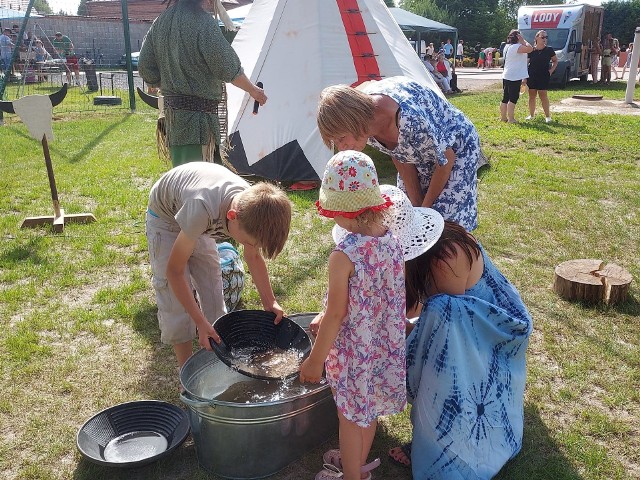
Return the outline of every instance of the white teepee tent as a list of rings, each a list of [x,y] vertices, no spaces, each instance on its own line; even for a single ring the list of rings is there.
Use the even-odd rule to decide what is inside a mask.
[[[439,92],[438,88],[382,0],[255,0],[232,45],[240,58],[245,72],[251,81],[263,83],[269,101],[253,115],[254,102],[245,92],[229,84],[228,91],[229,131],[231,146],[228,159],[240,173],[252,174],[280,181],[316,180],[322,177],[324,168],[332,153],[322,142],[316,123],[316,113],[319,96],[324,87],[337,84],[357,85],[367,80],[399,75],[405,75]]]

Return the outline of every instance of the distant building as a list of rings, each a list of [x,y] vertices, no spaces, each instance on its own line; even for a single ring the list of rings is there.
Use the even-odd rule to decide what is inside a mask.
[[[0,0],[0,8],[5,8],[13,10],[24,11],[28,8],[29,0]]]

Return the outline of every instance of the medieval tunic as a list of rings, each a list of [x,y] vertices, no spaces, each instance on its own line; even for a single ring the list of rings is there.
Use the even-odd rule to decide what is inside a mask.
[[[160,87],[162,93],[165,97],[175,95],[199,97],[211,101],[221,101],[224,82],[230,82],[243,72],[238,56],[224,37],[215,18],[200,7],[191,5],[181,0],[176,5],[169,8],[156,19],[144,39],[139,58],[139,73],[148,84]],[[165,100],[165,112],[169,147],[188,145],[207,145],[213,142],[220,145],[220,126],[216,110],[210,112],[171,108]]]

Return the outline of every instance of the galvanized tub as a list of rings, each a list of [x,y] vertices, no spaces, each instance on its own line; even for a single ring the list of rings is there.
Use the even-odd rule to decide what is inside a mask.
[[[231,479],[256,479],[273,475],[337,433],[338,422],[335,404],[330,389],[326,383],[318,385],[300,384],[297,379],[267,381],[250,378],[233,370],[220,361],[212,351],[200,350],[187,361],[181,370],[180,379],[185,391],[180,398],[189,408],[189,417],[198,459],[201,466],[216,475]],[[306,329],[316,314],[297,314],[289,317]]]

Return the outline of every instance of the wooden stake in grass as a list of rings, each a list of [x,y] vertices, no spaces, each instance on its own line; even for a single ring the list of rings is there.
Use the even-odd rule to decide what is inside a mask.
[[[563,298],[569,300],[577,300],[592,304],[602,302],[610,306],[626,299],[632,278],[631,274],[621,266],[611,263],[605,266],[603,261],[596,259],[578,259],[564,262],[558,265],[555,270],[555,276],[553,288],[555,292]]]
[[[57,189],[48,145],[48,138],[53,138],[53,133],[51,125],[52,109],[63,100],[67,92],[68,85],[64,84],[58,92],[48,95],[34,95],[23,97],[13,102],[0,101],[0,110],[9,113],[16,113],[26,125],[32,137],[41,142],[46,165],[54,211],[54,216],[27,217],[22,223],[21,228],[29,228],[47,224],[51,224],[54,232],[58,233],[62,232],[66,221],[81,223],[95,222],[95,217],[89,213],[65,215],[64,210],[60,208]]]

